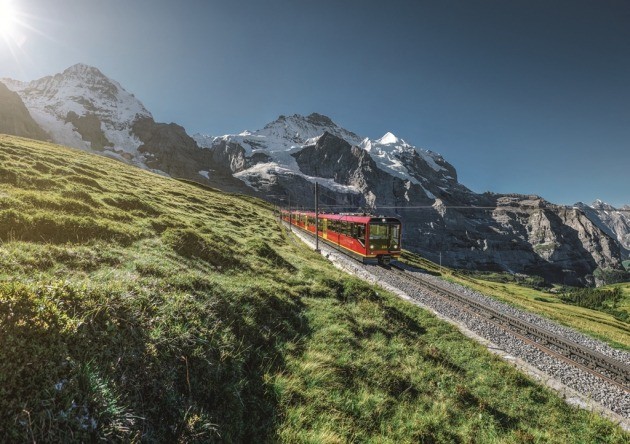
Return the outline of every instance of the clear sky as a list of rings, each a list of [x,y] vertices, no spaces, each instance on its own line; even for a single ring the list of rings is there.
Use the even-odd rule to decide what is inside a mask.
[[[363,136],[377,138],[389,131],[417,146],[436,151],[457,168],[460,182],[477,192],[489,191],[537,194],[555,203],[567,204],[599,198],[614,205],[630,204],[630,0],[460,0],[411,1],[325,0],[0,0],[11,1],[23,24],[10,28],[0,16],[0,77],[30,80],[57,73],[78,62],[95,66],[139,98],[160,122],[178,122],[191,134],[199,132],[215,135],[258,129],[283,114],[320,112],[332,118],[336,123]]]

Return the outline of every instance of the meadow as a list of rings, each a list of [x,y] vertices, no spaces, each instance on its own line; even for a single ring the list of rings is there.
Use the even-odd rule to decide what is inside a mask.
[[[630,437],[621,428],[596,414],[569,406],[558,396],[425,311],[385,291],[343,273],[285,233],[269,205],[251,197],[233,195],[138,169],[110,159],[41,142],[0,135],[0,430],[7,441],[285,442],[324,443],[361,442],[395,443],[416,442],[582,442],[623,443]]]

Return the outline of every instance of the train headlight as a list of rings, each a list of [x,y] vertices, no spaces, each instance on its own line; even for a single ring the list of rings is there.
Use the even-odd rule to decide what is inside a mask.
[[[393,248],[396,249],[398,248],[398,245],[396,244],[394,244]]]
[[[370,245],[370,249],[372,250],[376,247],[374,245]]]

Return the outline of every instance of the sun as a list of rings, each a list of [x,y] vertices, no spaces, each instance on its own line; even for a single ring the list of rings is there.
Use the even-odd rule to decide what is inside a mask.
[[[0,0],[0,33],[5,40],[9,39],[14,35],[18,21],[18,14],[12,0]]]
[[[5,46],[16,59],[18,54],[23,52],[23,47],[28,37],[27,35],[28,31],[36,31],[33,27],[28,24],[30,17],[21,10],[19,6],[19,0],[0,0],[0,44],[4,41]]]

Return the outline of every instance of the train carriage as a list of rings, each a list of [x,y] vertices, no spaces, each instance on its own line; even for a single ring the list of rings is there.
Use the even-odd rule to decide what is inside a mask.
[[[319,225],[317,230],[321,240],[343,251],[347,254],[365,263],[374,262],[385,264],[389,263],[391,259],[399,257],[401,252],[401,223],[397,218],[367,215],[345,214],[329,214],[323,213],[318,216]],[[315,234],[315,212],[290,211],[282,211],[282,219],[301,229]]]

